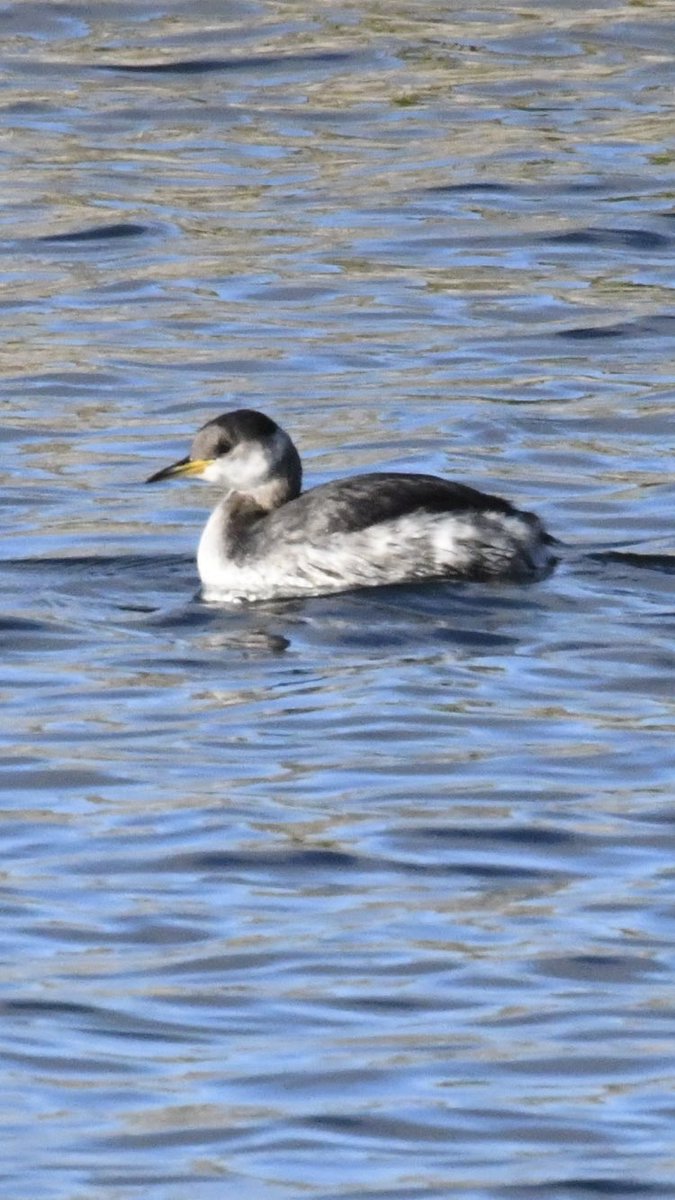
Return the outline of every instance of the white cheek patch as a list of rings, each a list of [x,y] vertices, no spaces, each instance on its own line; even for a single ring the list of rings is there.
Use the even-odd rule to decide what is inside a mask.
[[[207,465],[201,474],[201,478],[211,483],[223,483],[223,463],[219,460],[214,460]]]
[[[207,481],[221,486],[230,491],[248,492],[268,483],[277,465],[282,459],[286,443],[283,435],[276,433],[266,446],[252,441],[242,443],[234,447],[232,451],[222,457],[211,462],[204,470],[201,477]]]

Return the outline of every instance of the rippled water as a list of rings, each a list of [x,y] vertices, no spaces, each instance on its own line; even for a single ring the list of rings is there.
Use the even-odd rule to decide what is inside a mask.
[[[3,421],[1,598],[3,894],[1,1123],[3,1200],[184,1200],[462,1197],[547,1200],[674,1195],[674,545],[672,516],[673,274],[672,7],[665,2],[458,7],[429,3],[96,3],[7,3],[0,13],[4,150],[0,220]],[[210,494],[197,484],[144,490],[142,479],[180,454],[201,421],[239,404],[266,409],[293,433],[314,482],[376,466],[447,473],[536,509],[567,546],[559,572],[535,588],[409,587],[235,610],[200,603],[193,553]]]

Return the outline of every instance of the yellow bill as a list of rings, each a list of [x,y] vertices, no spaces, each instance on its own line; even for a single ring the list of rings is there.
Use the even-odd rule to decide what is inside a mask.
[[[214,460],[192,459],[189,456],[171,465],[160,470],[149,477],[145,482],[152,483],[171,478],[202,475],[204,471]]]

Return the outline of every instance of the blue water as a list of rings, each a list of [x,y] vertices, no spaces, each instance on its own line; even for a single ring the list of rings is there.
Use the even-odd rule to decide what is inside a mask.
[[[3,1200],[300,1200],[436,1200],[584,1200],[674,1196],[674,918],[675,544],[672,519],[673,274],[672,13],[664,3],[450,7],[436,3],[107,3],[8,3],[0,15],[0,102],[4,135],[0,248],[3,440],[0,638],[2,867],[0,1189]],[[529,588],[428,585],[234,609],[201,602],[193,554],[212,494],[197,483],[145,489],[142,480],[183,453],[201,421],[242,404],[270,412],[298,441],[310,482],[373,468],[435,470],[534,508],[566,546],[556,575]]]

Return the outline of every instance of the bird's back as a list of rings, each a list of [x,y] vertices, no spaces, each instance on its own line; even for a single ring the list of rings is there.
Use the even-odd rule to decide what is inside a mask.
[[[479,513],[489,512],[510,514],[515,511],[510,503],[498,497],[486,495],[464,484],[449,481],[432,475],[393,473],[364,474],[320,485],[307,491],[269,515],[265,520],[266,534],[311,540],[339,534],[355,533],[386,522],[395,521],[416,513],[429,515]]]

